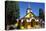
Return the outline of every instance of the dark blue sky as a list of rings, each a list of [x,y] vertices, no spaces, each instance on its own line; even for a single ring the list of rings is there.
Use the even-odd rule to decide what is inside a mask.
[[[20,12],[20,18],[21,18],[26,15],[26,10],[30,4],[30,8],[31,8],[33,13],[37,16],[39,16],[39,8],[42,8],[44,10],[45,7],[43,6],[45,6],[44,3],[38,3],[34,2],[36,3],[32,2],[19,2]]]

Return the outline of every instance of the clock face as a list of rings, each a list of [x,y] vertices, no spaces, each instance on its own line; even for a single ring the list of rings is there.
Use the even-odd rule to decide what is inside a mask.
[[[27,10],[27,13],[31,12],[29,11],[31,10]]]
[[[27,14],[28,13],[32,12],[32,10],[27,10]]]

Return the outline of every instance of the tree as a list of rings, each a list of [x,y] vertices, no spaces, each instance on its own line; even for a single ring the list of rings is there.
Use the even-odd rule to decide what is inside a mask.
[[[19,18],[20,14],[19,11],[19,7],[18,2],[12,1],[6,1],[5,4],[5,25],[10,25],[16,23],[16,19]]]
[[[43,19],[44,21],[44,13],[43,9],[40,8],[39,11],[39,17]]]

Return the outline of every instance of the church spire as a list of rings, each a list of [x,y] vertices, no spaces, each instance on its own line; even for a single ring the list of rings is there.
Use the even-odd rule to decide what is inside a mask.
[[[30,2],[29,1],[28,7],[26,13],[28,13],[32,12],[32,10],[30,6]]]
[[[30,8],[30,3],[29,1],[28,8]]]

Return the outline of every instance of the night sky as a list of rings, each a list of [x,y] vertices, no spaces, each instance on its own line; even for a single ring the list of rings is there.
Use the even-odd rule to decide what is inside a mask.
[[[36,3],[32,2],[19,2],[20,12],[20,18],[24,17],[26,14],[26,10],[29,6],[30,4],[30,8],[31,8],[33,13],[37,16],[39,16],[39,8],[42,8],[44,10],[45,9],[44,5],[45,7],[44,3],[40,3],[34,2]]]

